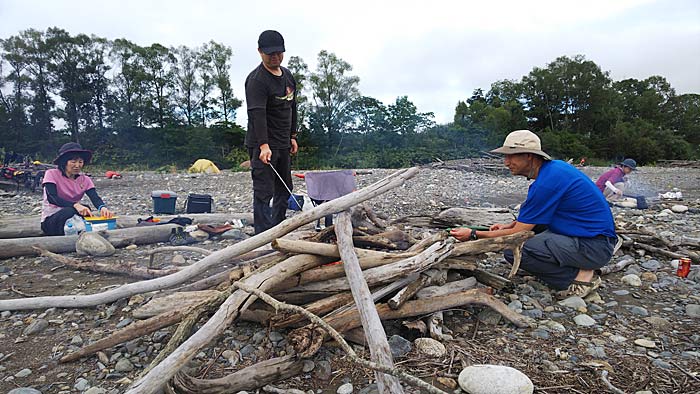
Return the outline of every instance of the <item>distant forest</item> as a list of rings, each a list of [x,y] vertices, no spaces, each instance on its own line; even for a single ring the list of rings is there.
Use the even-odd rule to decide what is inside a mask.
[[[632,156],[642,163],[652,163],[660,159],[700,159],[700,94],[677,94],[663,76],[613,81],[608,73],[582,55],[558,58],[542,68],[536,67],[519,80],[495,81],[486,92],[479,88],[456,104],[453,123],[435,124],[433,112],[421,113],[406,95],[386,104],[359,92],[359,78],[352,74],[352,65],[325,49],[318,53],[316,70],[310,70],[302,58],[290,55],[287,64],[298,82],[300,154],[293,160],[296,168],[348,168],[399,167],[478,155],[480,151],[498,146],[509,131],[528,128],[542,137],[544,150],[558,158],[591,158],[610,161]],[[184,46],[169,48],[156,43],[145,48],[125,39],[112,40],[83,34],[73,35],[58,27],[44,31],[30,29],[0,40],[0,155],[9,150],[49,162],[61,144],[73,140],[94,151],[97,164],[125,169],[141,169],[168,166],[186,167],[199,158],[208,158],[223,168],[234,168],[248,157],[243,145],[245,130],[234,123],[238,111],[244,110],[241,99],[245,92],[233,92],[229,72],[233,49],[213,40],[195,48]]]

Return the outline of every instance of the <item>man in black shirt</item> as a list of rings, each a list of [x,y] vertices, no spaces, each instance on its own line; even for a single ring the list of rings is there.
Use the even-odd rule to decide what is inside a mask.
[[[257,234],[274,227],[285,219],[289,195],[292,188],[291,169],[291,154],[297,153],[296,130],[297,124],[296,83],[290,71],[281,66],[285,50],[283,36],[276,31],[266,30],[259,35],[258,48],[262,61],[246,78],[245,85],[248,119],[248,127],[245,139],[251,162],[254,204],[254,227]],[[272,209],[268,204],[273,200]]]

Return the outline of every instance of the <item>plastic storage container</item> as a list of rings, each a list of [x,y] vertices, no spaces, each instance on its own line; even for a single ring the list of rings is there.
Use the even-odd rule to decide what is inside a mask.
[[[171,191],[165,191],[161,190],[159,191],[152,191],[152,197],[154,205],[153,213],[175,214],[177,194]]]
[[[93,231],[112,230],[117,228],[116,221],[117,216],[110,218],[105,218],[97,216],[83,218],[85,225],[85,229],[89,232]]]

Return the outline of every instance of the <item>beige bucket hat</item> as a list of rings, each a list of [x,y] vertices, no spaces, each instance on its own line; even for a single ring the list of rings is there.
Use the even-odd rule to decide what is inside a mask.
[[[510,133],[505,140],[502,147],[489,151],[492,153],[510,154],[527,153],[531,153],[539,155],[546,160],[552,160],[552,158],[546,153],[541,150],[541,142],[539,136],[528,130],[517,130]]]

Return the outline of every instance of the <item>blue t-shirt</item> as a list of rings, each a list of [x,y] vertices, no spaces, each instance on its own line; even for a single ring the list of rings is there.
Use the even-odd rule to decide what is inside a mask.
[[[530,185],[526,201],[521,207],[518,221],[527,224],[538,224],[547,225],[549,230],[555,233],[569,236],[582,237],[594,237],[600,235],[615,237],[614,223],[610,208],[603,195],[589,178],[576,168],[562,161],[554,161],[545,161],[540,169],[536,180]]]

